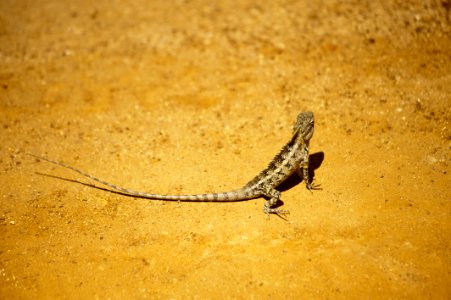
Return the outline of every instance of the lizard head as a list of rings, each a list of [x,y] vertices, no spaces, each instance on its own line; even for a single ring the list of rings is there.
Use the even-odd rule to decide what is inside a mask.
[[[314,129],[314,119],[313,112],[301,112],[297,117],[297,119],[293,129],[294,134],[297,134],[301,135],[304,140],[305,141],[309,141],[313,135]]]

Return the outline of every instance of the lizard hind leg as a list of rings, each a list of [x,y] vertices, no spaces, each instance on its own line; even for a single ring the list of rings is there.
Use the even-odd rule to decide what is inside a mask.
[[[263,188],[261,191],[263,195],[269,198],[265,203],[263,209],[264,213],[268,215],[272,213],[280,215],[285,214],[289,214],[289,210],[284,210],[274,207],[280,199],[280,197],[281,193],[277,190],[273,188]]]

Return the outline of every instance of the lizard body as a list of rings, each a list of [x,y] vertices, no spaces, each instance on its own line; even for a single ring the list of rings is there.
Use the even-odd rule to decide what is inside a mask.
[[[288,211],[279,209],[274,207],[280,198],[280,192],[275,188],[292,174],[296,172],[302,177],[306,184],[306,187],[310,190],[315,188],[310,181],[308,169],[309,161],[309,142],[312,137],[314,130],[314,118],[312,112],[304,112],[299,114],[295,123],[293,130],[293,135],[291,139],[273,159],[266,168],[262,171],[254,178],[241,188],[227,192],[202,194],[182,195],[167,195],[148,193],[127,189],[107,182],[92,175],[66,164],[43,157],[32,154],[32,156],[69,169],[115,190],[130,196],[159,200],[178,201],[198,201],[202,202],[213,201],[237,201],[257,198],[263,196],[269,199],[265,202],[263,210],[267,214],[271,213],[280,214],[288,213]]]

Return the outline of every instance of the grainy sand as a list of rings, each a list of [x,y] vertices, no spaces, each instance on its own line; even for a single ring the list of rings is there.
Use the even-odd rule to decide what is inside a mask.
[[[451,190],[449,186],[451,81],[450,1],[385,1],[379,2],[345,1],[271,1],[272,5],[254,1],[55,1],[5,1],[0,1],[0,206],[0,299],[162,298],[327,299],[451,299]],[[282,190],[283,208],[291,212],[286,221],[276,216],[266,217],[262,210],[264,199],[233,203],[186,203],[151,201],[126,197],[78,183],[93,183],[77,174],[25,155],[29,152],[60,160],[121,186],[156,193],[198,193],[223,191],[240,187],[263,169],[289,138],[297,113],[308,110],[315,112],[316,130],[310,146],[315,179],[324,189],[311,193],[294,177]]]

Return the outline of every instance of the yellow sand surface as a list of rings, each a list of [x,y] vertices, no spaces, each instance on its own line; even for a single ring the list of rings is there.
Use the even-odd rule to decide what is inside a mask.
[[[199,0],[134,1],[23,1],[1,0],[0,5],[0,299],[131,299],[136,298],[207,299],[451,299],[451,194],[449,169],[451,142],[451,50],[450,1],[248,1],[205,1]],[[301,111],[315,112],[315,133],[310,143],[311,169],[322,190],[308,191],[297,176],[282,187],[281,208],[291,211],[285,219],[263,214],[264,198],[234,203],[194,203],[153,201],[115,194],[86,184],[101,186],[71,171],[25,155],[29,152],[62,161],[120,186],[153,193],[172,194],[219,192],[239,188],[261,171],[289,139],[296,116]]]

